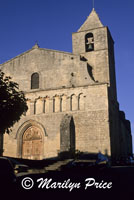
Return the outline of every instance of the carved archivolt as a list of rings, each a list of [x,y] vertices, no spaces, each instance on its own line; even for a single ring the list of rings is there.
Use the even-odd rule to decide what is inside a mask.
[[[29,120],[23,123],[19,128],[16,135],[17,143],[17,156],[21,158],[36,159],[42,159],[43,153],[43,149],[44,139],[45,139],[47,135],[44,127],[39,123],[33,120]]]
[[[42,137],[41,132],[39,128],[34,126],[32,126],[28,128],[25,132],[23,136],[23,141],[34,140],[38,140],[42,139]]]

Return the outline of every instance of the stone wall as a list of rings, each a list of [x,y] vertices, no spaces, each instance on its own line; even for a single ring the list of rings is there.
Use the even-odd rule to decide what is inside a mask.
[[[86,63],[80,60],[80,56],[77,56],[70,53],[61,52],[50,50],[43,49],[39,48],[33,48],[27,52],[1,65],[2,70],[7,74],[5,75],[10,75],[13,79],[13,80],[19,84],[20,89],[27,92],[33,92],[33,90],[31,91],[31,77],[33,73],[37,72],[39,75],[39,89],[46,90],[50,90],[55,89],[81,86],[86,85],[93,84],[93,82],[88,72]]]
[[[92,67],[93,76],[95,80],[95,81],[109,83],[109,71],[108,50],[107,32],[107,28],[105,27],[101,27],[103,28],[79,32],[75,33],[72,35],[73,45],[73,53],[77,55],[79,54],[87,59],[88,64]],[[85,35],[88,33],[92,33],[94,37],[94,51],[88,52],[85,51]]]
[[[30,122],[32,120],[40,124],[44,127],[44,153],[43,157],[52,157],[57,155],[60,150],[60,135],[61,133],[60,128],[63,117],[67,114],[72,116],[74,121],[75,131],[75,149],[81,151],[96,152],[100,151],[103,153],[111,154],[110,147],[109,125],[108,118],[108,111],[107,84],[103,84],[101,85],[76,88],[68,89],[64,89],[52,91],[48,91],[47,94],[52,100],[55,93],[58,97],[62,94],[66,95],[66,100],[64,105],[64,109],[57,109],[60,107],[59,103],[55,105],[55,110],[53,110],[53,101],[49,101],[49,110],[47,107],[48,112],[44,112],[44,109],[42,105],[42,99],[46,96],[45,91],[36,92],[27,94],[28,99],[32,99],[33,101],[40,95],[40,104],[35,104],[39,106],[35,110],[41,111],[37,113],[35,112],[30,112],[35,109],[30,107],[35,105],[33,103],[28,109],[32,109],[26,113],[26,116],[23,116],[19,122],[14,126],[12,132],[9,136],[5,135],[4,150],[4,155],[17,156],[21,156],[17,149],[18,149],[18,141],[20,132],[20,127],[24,124]],[[77,97],[75,100],[75,106],[71,106],[71,102],[70,98],[73,94]],[[80,93],[83,96],[81,104],[78,97]],[[12,145],[12,151],[10,150]]]

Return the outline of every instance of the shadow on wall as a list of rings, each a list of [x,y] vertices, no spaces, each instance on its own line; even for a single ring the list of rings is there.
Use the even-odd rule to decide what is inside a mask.
[[[87,70],[89,75],[94,82],[95,80],[93,74],[93,69],[88,63],[87,65]]]
[[[91,66],[87,63],[87,70],[89,75],[93,81],[98,82],[96,81],[95,80],[93,74],[93,67]],[[87,60],[83,55],[82,57],[81,55],[80,60],[83,61],[87,62]]]

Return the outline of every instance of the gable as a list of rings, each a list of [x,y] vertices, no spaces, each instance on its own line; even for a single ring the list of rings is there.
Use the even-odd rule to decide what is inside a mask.
[[[88,73],[86,62],[80,61],[80,57],[72,54],[58,51],[44,49],[38,48],[34,48],[7,62],[2,65],[2,69],[5,73],[7,75],[11,76],[15,82],[19,84],[21,90],[26,91],[30,91],[31,89],[51,89],[69,87],[81,85],[85,84],[86,85],[92,83],[92,81]],[[33,74],[35,74],[38,73],[39,77],[39,88],[38,87],[34,88],[31,88],[31,81]]]

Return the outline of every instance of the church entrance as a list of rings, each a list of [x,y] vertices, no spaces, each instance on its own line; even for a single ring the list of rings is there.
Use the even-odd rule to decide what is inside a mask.
[[[43,151],[43,139],[41,130],[37,127],[35,126],[31,126],[24,132],[22,140],[22,158],[25,159],[29,159],[38,160],[42,159]]]

